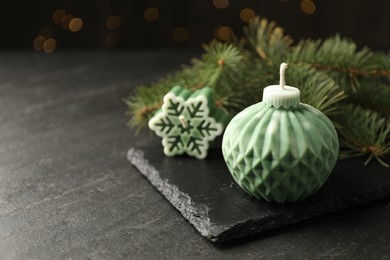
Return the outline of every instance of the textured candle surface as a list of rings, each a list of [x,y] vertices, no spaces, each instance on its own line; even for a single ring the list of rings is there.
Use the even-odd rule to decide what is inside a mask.
[[[233,118],[226,129],[223,140],[222,149],[225,161],[234,179],[244,191],[258,198],[263,198],[269,201],[283,202],[287,201],[292,202],[306,198],[318,190],[326,181],[336,163],[339,148],[337,134],[330,120],[322,113],[309,105],[301,104],[296,108],[276,108],[261,102],[246,109]]]

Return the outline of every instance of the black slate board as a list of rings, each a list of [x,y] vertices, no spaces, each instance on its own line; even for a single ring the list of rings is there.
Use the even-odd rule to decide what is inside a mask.
[[[161,148],[161,144],[157,142],[152,142],[146,147],[136,147],[128,150],[128,159],[168,200],[203,236],[214,242],[221,242],[245,236],[307,219],[323,214],[337,211],[355,205],[390,196],[390,169],[373,162],[364,168],[362,158],[358,158],[340,161],[326,183],[315,195],[300,202],[281,204],[266,202],[247,195],[234,181],[226,167],[220,149],[216,147],[210,149],[206,160],[199,160],[185,156],[168,158],[164,155]]]

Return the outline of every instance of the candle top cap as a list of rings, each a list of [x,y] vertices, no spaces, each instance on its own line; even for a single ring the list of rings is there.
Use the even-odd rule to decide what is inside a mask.
[[[273,106],[277,108],[284,107],[284,108],[297,107],[300,103],[300,92],[297,88],[285,85],[283,90],[280,85],[272,85],[267,87],[266,87],[263,92],[263,97],[262,102],[263,102],[269,106]]]
[[[287,63],[283,62],[280,66],[280,81],[279,85],[272,85],[265,88],[263,92],[263,101],[266,105],[273,106],[277,108],[284,107],[284,108],[297,107],[300,102],[300,92],[297,88],[285,85],[285,72],[287,68]]]

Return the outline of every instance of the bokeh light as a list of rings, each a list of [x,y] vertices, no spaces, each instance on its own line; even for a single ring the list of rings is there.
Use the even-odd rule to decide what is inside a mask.
[[[70,15],[66,15],[62,18],[61,22],[62,28],[67,29],[69,29],[69,25],[70,21],[74,18],[74,16],[69,14]]]
[[[120,25],[121,27],[122,22],[120,17],[116,16],[110,16],[106,21],[106,25],[107,29],[112,31],[115,30],[119,29]]]
[[[160,14],[159,10],[155,7],[148,7],[144,12],[144,16],[145,20],[149,22],[153,22],[157,20],[158,19]]]
[[[172,34],[174,40],[180,42],[182,42],[188,39],[189,35],[189,33],[187,29],[183,27],[177,27],[179,28],[175,28]]]
[[[247,22],[248,22],[255,17],[255,13],[252,9],[248,8],[245,8],[240,11],[240,17],[242,21]]]
[[[83,22],[81,18],[73,18],[69,23],[69,30],[73,32],[77,32],[80,31],[83,26]]]
[[[53,13],[52,18],[53,22],[58,24],[61,23],[61,22],[63,18],[66,14],[66,12],[62,9],[58,9],[60,10],[57,10]]]
[[[33,48],[37,51],[41,51],[43,49],[43,45],[45,41],[46,40],[44,36],[39,36],[35,38],[33,42]]]
[[[43,48],[44,52],[49,53],[47,54],[54,52],[54,51],[56,48],[56,43],[55,39],[51,38],[46,40],[45,40],[43,44]]]
[[[303,0],[301,3],[301,10],[306,14],[311,14],[315,13],[316,9],[316,7],[313,1],[309,0]]]
[[[215,37],[219,39],[220,40],[224,41],[228,41],[232,39],[234,34],[232,28],[228,26],[220,26],[215,29]]]
[[[202,42],[207,42],[214,38],[221,41],[232,41],[237,35],[237,39],[243,35],[242,27],[254,19],[258,13],[265,17],[268,9],[264,9],[262,4],[251,1],[234,2],[230,0],[208,0],[195,8],[191,3],[178,3],[159,1],[149,1],[139,5],[121,4],[109,6],[97,5],[96,8],[103,8],[97,13],[87,9],[90,5],[85,4],[83,8],[75,8],[65,3],[59,3],[55,5],[45,6],[43,16],[35,22],[34,27],[28,31],[29,35],[26,46],[38,50],[44,51],[43,42],[49,39],[54,39],[58,48],[99,48],[120,46],[122,48],[145,48],[158,46],[169,47],[177,46],[198,48]],[[274,4],[268,3],[275,6],[272,10],[276,10],[282,6],[295,8],[281,12],[288,12],[295,17],[294,23],[300,24],[299,19],[306,20],[310,15],[315,16],[321,8],[315,0],[300,0],[294,3],[288,0],[274,0]],[[270,15],[277,24],[280,19],[279,14]],[[203,22],[196,22],[197,19],[203,19]],[[124,9],[131,6],[131,10]],[[8,45],[13,44],[10,40]]]
[[[229,0],[213,0],[213,4],[216,8],[221,9],[223,9],[229,6]]]

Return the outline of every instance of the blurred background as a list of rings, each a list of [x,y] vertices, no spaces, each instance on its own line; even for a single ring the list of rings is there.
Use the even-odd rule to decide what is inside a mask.
[[[367,46],[375,50],[388,50],[390,45],[390,1],[386,0],[222,0],[88,0],[82,1],[72,0],[15,0],[0,2],[0,26],[1,30],[0,49],[26,49],[43,53],[47,53],[74,48],[81,49],[145,49],[172,48],[201,49],[201,44],[216,38],[223,41],[228,41],[235,35],[242,36],[242,29],[250,19],[257,15],[276,21],[296,40],[303,38],[323,38],[338,33],[355,41],[360,47]]]

